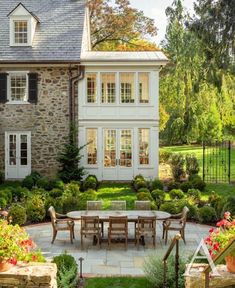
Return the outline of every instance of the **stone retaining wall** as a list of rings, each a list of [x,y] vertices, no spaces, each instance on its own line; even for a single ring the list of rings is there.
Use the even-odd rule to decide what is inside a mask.
[[[13,266],[9,271],[0,273],[0,288],[53,288],[57,288],[56,276],[57,270],[56,264],[52,263],[29,263],[27,264],[21,263],[15,266]]]

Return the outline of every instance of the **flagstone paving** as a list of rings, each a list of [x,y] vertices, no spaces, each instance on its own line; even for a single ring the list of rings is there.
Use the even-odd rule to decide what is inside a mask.
[[[81,251],[80,240],[80,222],[76,220],[75,231],[75,239],[74,244],[70,243],[68,231],[59,231],[54,244],[51,244],[52,230],[51,224],[49,223],[27,226],[26,229],[29,234],[36,243],[41,249],[45,257],[50,260],[55,256],[59,255],[65,251],[73,256],[79,264],[79,257],[84,258],[83,265],[83,270],[84,274],[106,275],[144,275],[143,267],[145,260],[151,255],[155,255],[162,258],[175,234],[173,231],[169,233],[169,238],[167,246],[162,239],[162,227],[161,222],[157,223],[157,230],[156,249],[153,248],[151,239],[146,239],[146,245],[144,246],[140,245],[140,249],[138,251],[133,241],[128,244],[128,248],[126,251],[123,243],[113,243],[110,250],[106,241],[102,243],[101,248],[92,245],[92,238],[84,238],[84,249]],[[208,233],[210,226],[203,225],[192,223],[187,223],[186,228],[186,245],[180,240],[180,256],[187,257],[192,255],[200,242]],[[132,223],[129,227],[129,237],[134,238]]]

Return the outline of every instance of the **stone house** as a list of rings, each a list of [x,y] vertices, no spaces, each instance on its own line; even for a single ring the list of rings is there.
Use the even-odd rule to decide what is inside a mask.
[[[133,176],[140,173],[147,177],[156,177],[158,172],[158,141],[159,119],[158,106],[159,72],[162,66],[166,64],[167,59],[162,52],[99,52],[91,51],[90,47],[89,18],[85,0],[24,0],[20,3],[16,0],[0,0],[0,147],[0,171],[5,171],[5,179],[22,179],[34,170],[50,177],[54,176],[58,169],[57,156],[68,136],[70,122],[75,121],[78,127],[78,145],[89,143],[84,149],[83,164],[89,173],[96,174],[100,180],[131,180]]]

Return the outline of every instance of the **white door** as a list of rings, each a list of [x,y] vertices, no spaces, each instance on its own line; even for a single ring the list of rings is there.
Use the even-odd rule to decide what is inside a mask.
[[[6,143],[5,147],[6,147],[5,151],[6,167],[6,179],[23,179],[23,178],[31,173],[31,136],[30,132],[6,132]]]
[[[103,145],[104,149],[103,160],[103,180],[132,180],[134,172],[133,165],[133,133],[132,129],[103,129]]]

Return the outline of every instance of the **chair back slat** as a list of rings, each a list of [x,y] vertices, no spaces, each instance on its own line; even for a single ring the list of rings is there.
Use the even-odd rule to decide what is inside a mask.
[[[151,202],[149,201],[135,201],[135,210],[150,210],[151,208]]]
[[[114,200],[116,201],[111,201],[111,210],[126,210],[126,201],[118,201]]]
[[[102,201],[87,201],[87,210],[91,211],[94,210],[102,210]]]
[[[81,219],[81,229],[83,229],[87,230],[96,228],[97,230],[99,227],[99,222],[100,224],[99,217],[100,216],[82,216]]]
[[[127,216],[110,216],[109,219],[109,226],[111,230],[126,230],[128,226],[128,221]]]
[[[137,225],[139,229],[144,229],[155,228],[156,226],[156,217],[149,217],[139,216],[138,219],[138,221]]]

